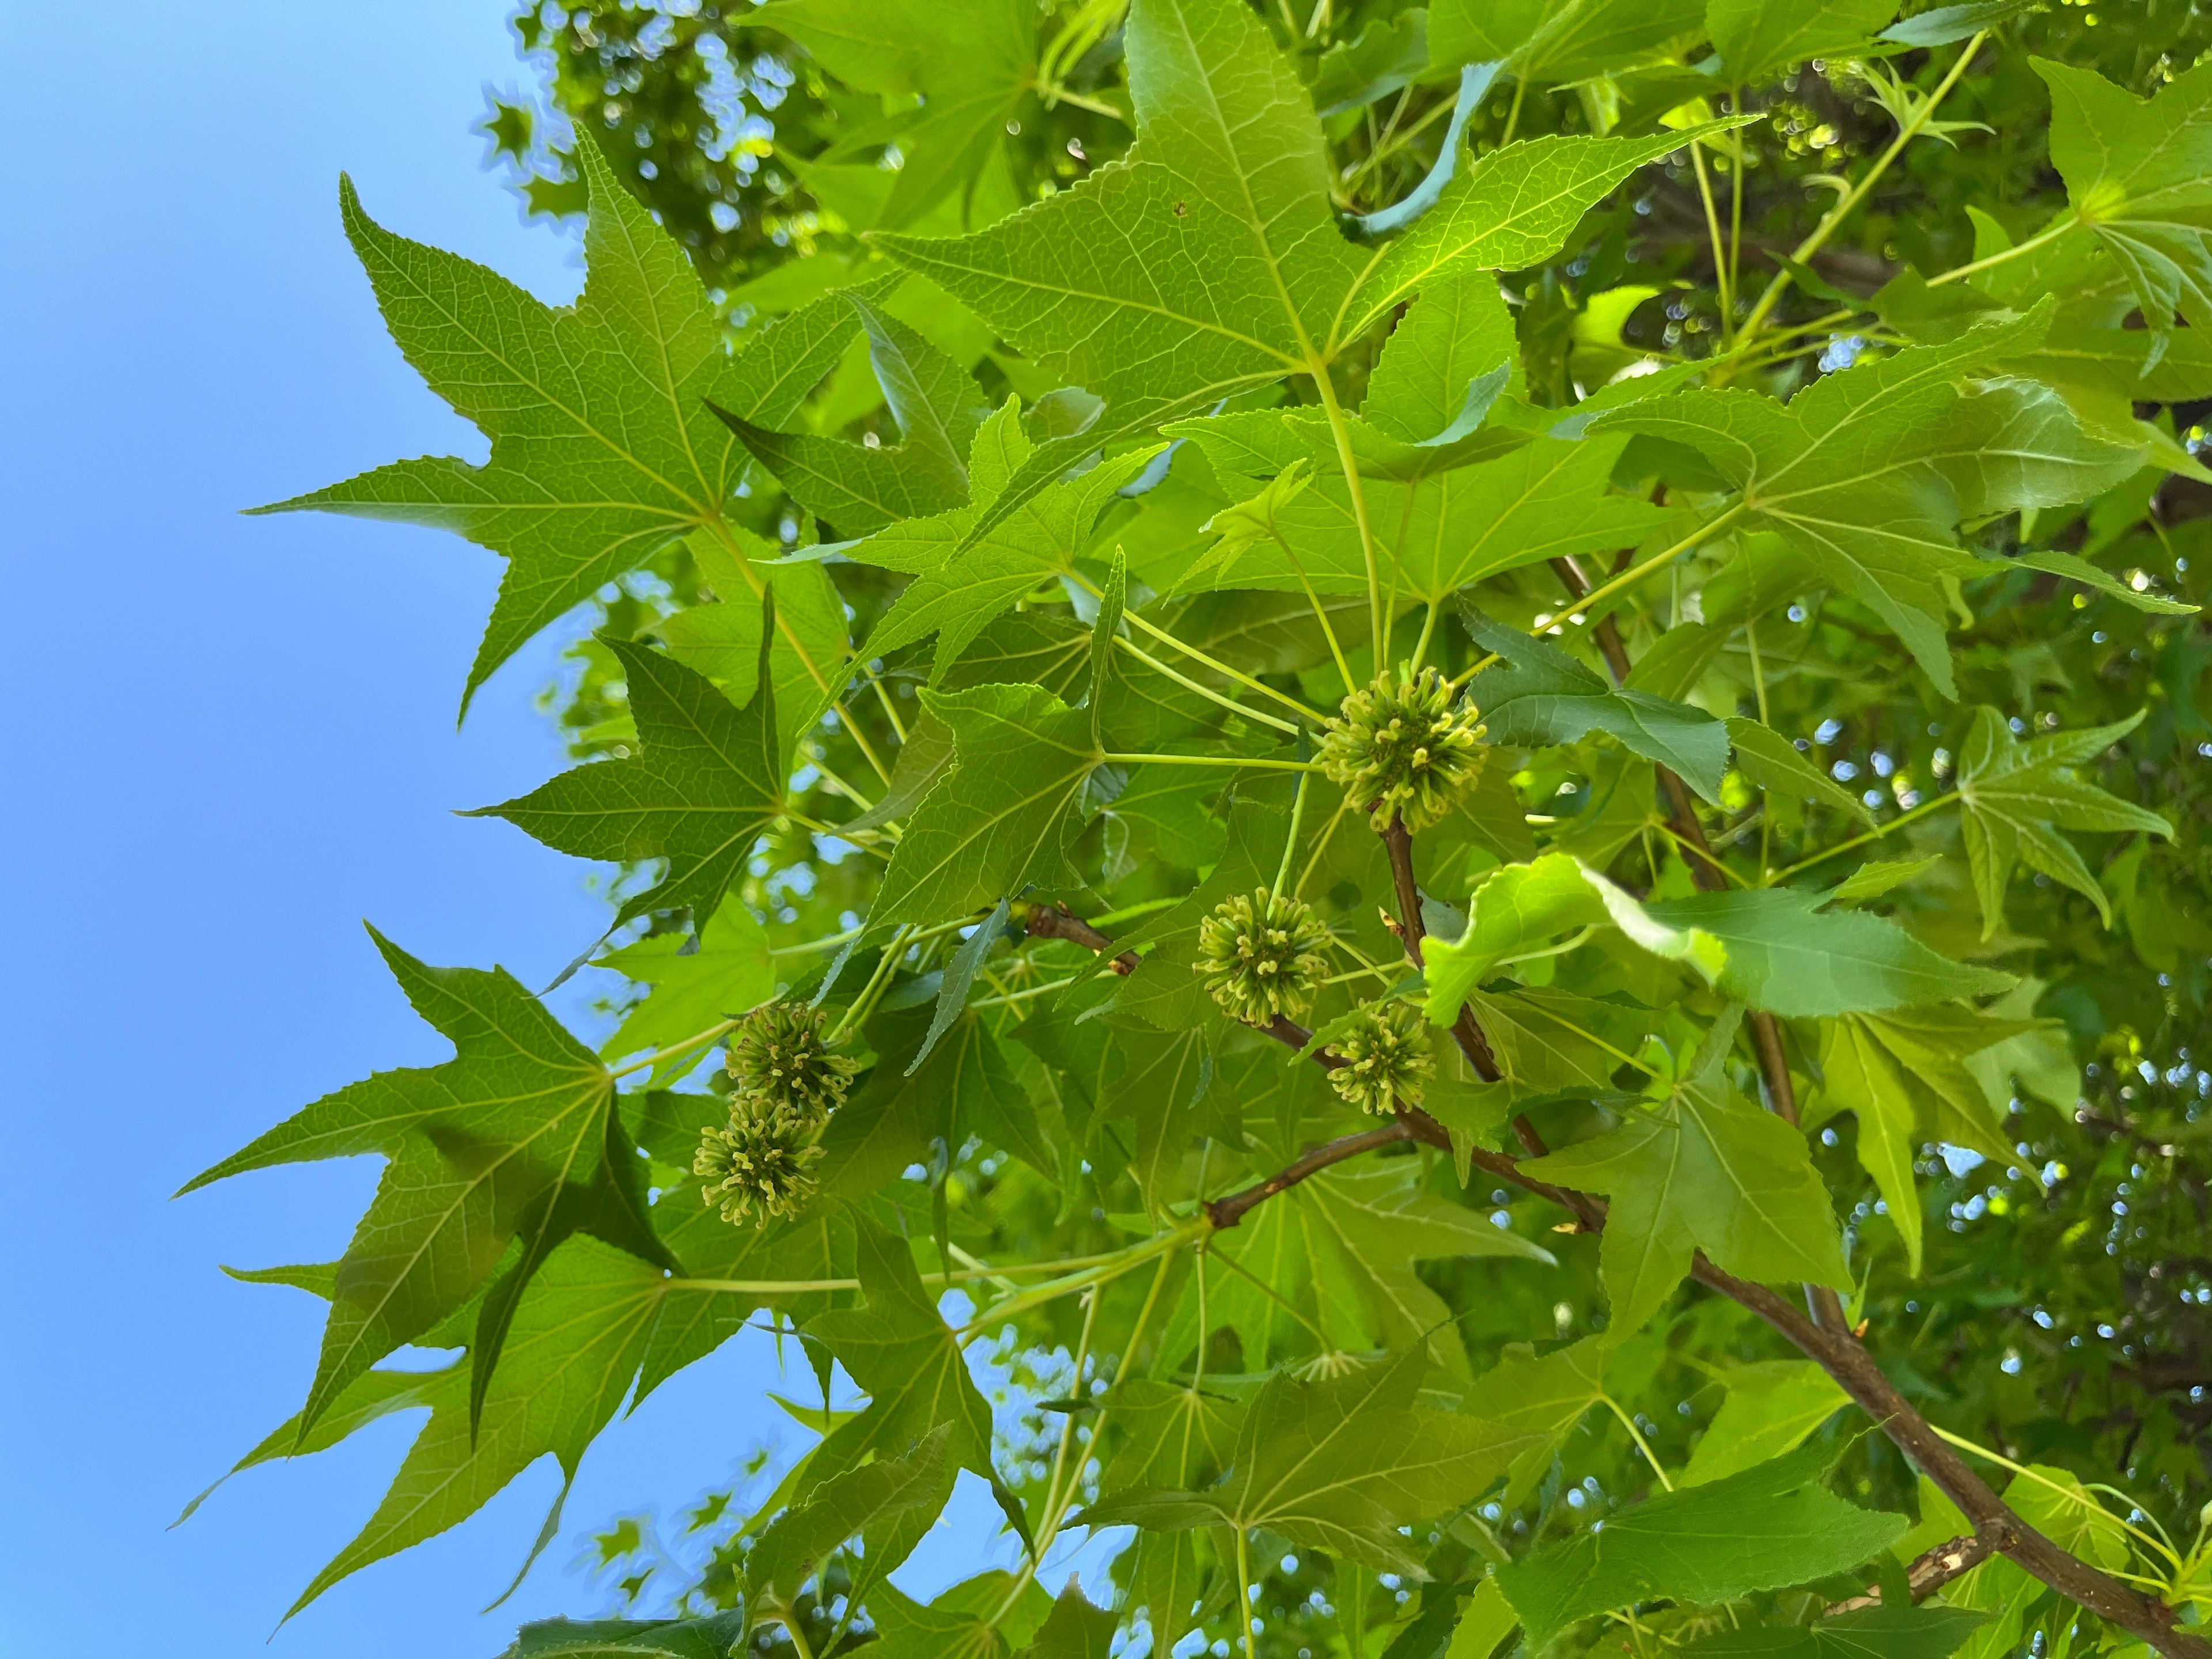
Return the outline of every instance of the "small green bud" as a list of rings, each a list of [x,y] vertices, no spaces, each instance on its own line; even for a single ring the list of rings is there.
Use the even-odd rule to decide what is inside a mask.
[[[1425,1080],[1434,1073],[1434,1057],[1430,1033],[1416,1006],[1400,1000],[1367,1006],[1360,1011],[1362,1017],[1351,1030],[1333,1042],[1334,1052],[1346,1063],[1328,1072],[1329,1083],[1342,1099],[1371,1115],[1387,1116],[1419,1105]]]
[[[811,1127],[787,1106],[774,1105],[755,1111],[741,1101],[725,1127],[706,1128],[694,1158],[693,1173],[707,1178],[702,1198],[732,1225],[753,1218],[757,1228],[797,1215],[816,1194],[819,1186],[805,1169],[824,1153],[811,1139]]]
[[[728,1042],[728,1069],[732,1079],[733,1111],[738,1100],[785,1108],[794,1113],[810,1133],[843,1103],[857,1062],[831,1050],[825,1037],[826,1017],[821,1011],[794,1004],[771,1003],[747,1013]]]
[[[1290,895],[1274,895],[1263,886],[1250,895],[1232,894],[1200,922],[1196,971],[1206,975],[1207,990],[1231,1017],[1256,1025],[1267,1026],[1279,1015],[1299,1018],[1310,1008],[1328,964],[1322,953],[1330,940],[1328,930],[1308,903]]]
[[[1417,831],[1444,818],[1455,799],[1479,777],[1486,755],[1478,712],[1470,705],[1454,709],[1455,690],[1437,670],[1429,666],[1403,683],[1386,668],[1370,684],[1346,696],[1339,716],[1329,720],[1318,757],[1325,774],[1345,790],[1351,803],[1368,811],[1373,829],[1386,830],[1395,816],[1401,816],[1408,830]]]

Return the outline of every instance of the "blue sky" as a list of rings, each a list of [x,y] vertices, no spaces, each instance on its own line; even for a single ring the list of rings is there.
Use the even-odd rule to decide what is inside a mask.
[[[440,1060],[444,1044],[409,1012],[361,931],[365,918],[431,963],[501,963],[542,984],[602,925],[582,869],[498,822],[451,815],[530,788],[564,763],[532,700],[554,660],[547,641],[502,670],[456,735],[457,696],[499,574],[495,558],[446,534],[309,515],[246,520],[236,511],[416,453],[483,453],[481,441],[421,386],[387,339],[338,228],[337,175],[351,172],[372,213],[410,236],[463,252],[560,301],[580,280],[565,239],[521,222],[472,131],[486,88],[521,82],[502,4],[489,0],[380,0],[374,5],[214,3],[103,7],[96,46],[74,9],[5,4],[15,58],[14,161],[1,173],[0,546],[10,600],[0,617],[17,692],[8,841],[17,921],[4,964],[11,1155],[1,1159],[0,1656],[42,1656],[135,1636],[180,1659],[250,1653],[489,1659],[520,1618],[597,1611],[604,1594],[574,1569],[586,1525],[647,1509],[667,1516],[763,1441],[801,1438],[761,1414],[769,1356],[742,1342],[678,1377],[595,1448],[567,1509],[570,1527],[507,1608],[478,1616],[517,1566],[555,1486],[545,1462],[459,1530],[343,1583],[261,1647],[294,1594],[367,1518],[417,1422],[385,1422],[333,1453],[242,1476],[179,1531],[164,1530],[184,1502],[296,1407],[313,1365],[320,1306],[298,1291],[231,1283],[217,1267],[331,1259],[374,1185],[374,1160],[263,1173],[171,1203],[181,1182],[302,1103],[377,1068]],[[984,1532],[963,1522],[942,1530],[902,1577],[916,1589],[974,1570]]]

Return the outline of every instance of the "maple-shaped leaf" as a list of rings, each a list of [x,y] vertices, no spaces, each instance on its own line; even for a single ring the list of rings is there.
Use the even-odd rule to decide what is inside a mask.
[[[969,451],[988,409],[971,376],[916,331],[882,311],[867,295],[855,289],[846,295],[867,336],[871,362],[902,441],[895,446],[879,447],[808,433],[784,434],[708,398],[708,406],[801,505],[848,538],[867,535],[902,520],[944,512],[968,500]]]
[[[1052,484],[978,531],[988,508],[1036,447],[1022,426],[1018,400],[1011,400],[984,423],[972,447],[969,504],[892,526],[843,550],[848,558],[915,577],[867,638],[868,655],[881,658],[936,633],[933,678],[941,678],[987,628],[1018,599],[1061,576],[1071,575],[1099,517],[1152,457],[1145,449],[1109,459],[1074,477]],[[1035,671],[1010,670],[994,678],[1002,684],[1041,678]]]
[[[2212,227],[2212,66],[2200,66],[2168,82],[2151,100],[2142,99],[2093,71],[2036,58],[2031,64],[2049,87],[2052,101],[2050,143],[2051,161],[2063,178],[2075,213],[2126,274],[2151,337],[2143,371],[2154,368],[2173,335],[2177,312],[2195,330],[2212,329],[2212,250],[2205,240]]]
[[[1066,856],[1085,784],[1103,757],[1092,709],[1073,708],[1036,685],[981,685],[963,692],[924,692],[924,707],[953,732],[956,762],[911,815],[878,889],[871,920],[877,923],[932,921],[986,908],[1028,887],[1073,884],[1079,878]]]
[[[826,1312],[805,1322],[806,1334],[826,1346],[870,1398],[866,1409],[835,1429],[809,1458],[809,1488],[878,1456],[896,1454],[945,1425],[946,1462],[990,1478],[991,1411],[969,1376],[961,1346],[922,1285],[908,1243],[870,1219],[858,1221],[857,1273],[866,1307]]]
[[[598,957],[590,965],[618,972],[635,983],[651,988],[651,994],[630,1007],[614,1035],[600,1046],[602,1057],[612,1063],[644,1051],[668,1048],[727,1018],[744,1013],[773,996],[778,986],[767,931],[739,897],[731,893],[695,933],[656,934]],[[693,1069],[700,1057],[695,1050],[663,1063],[651,1081],[658,1085]]]
[[[1805,555],[1820,575],[1870,607],[1897,635],[1946,697],[1956,693],[1943,624],[1950,605],[1942,579],[1981,574],[1987,568],[1957,541],[1960,520],[2103,487],[2135,469],[2136,454],[2085,432],[2057,401],[2026,398],[2039,447],[2030,455],[1990,440],[2023,414],[2020,401],[1998,393],[1996,404],[1963,395],[1960,384],[1976,366],[2031,349],[2042,340],[2051,311],[2047,302],[2024,317],[1983,321],[1947,345],[1911,348],[1889,359],[1824,377],[1784,406],[1759,393],[1714,388],[1644,401],[1600,416],[1596,427],[1664,436],[1700,452],[1740,495],[1748,524],[1776,531]]]
[[[1668,1088],[1661,1098],[1623,1107],[1619,1127],[1522,1165],[1533,1176],[1573,1189],[1606,1194],[1612,1198],[1601,1245],[1601,1273],[1612,1307],[1613,1329],[1623,1334],[1642,1328],[1687,1273],[1699,1249],[1726,1271],[1766,1284],[1809,1282],[1847,1290],[1852,1285],[1828,1193],[1808,1157],[1801,1132],[1739,1095],[1722,1073],[1735,1023],[1716,1024],[1697,1072]]]
[[[1687,1659],[1947,1659],[1984,1630],[1989,1615],[1974,1608],[1931,1603],[1920,1606],[1875,1606],[1820,1620],[1812,1626],[1745,1626],[1708,1634],[1678,1650]]]
[[[1425,1361],[1414,1352],[1317,1382],[1299,1382],[1279,1371],[1269,1378],[1249,1407],[1231,1450],[1230,1471],[1219,1483],[1195,1492],[1138,1488],[1108,1495],[1070,1524],[1133,1524],[1156,1529],[1265,1526],[1286,1538],[1373,1568],[1424,1581],[1428,1574],[1399,1529],[1410,1522],[1451,1512],[1480,1494],[1517,1456],[1521,1443],[1472,1419],[1415,1406]]]
[[[516,1308],[500,1366],[481,1401],[472,1401],[470,1361],[428,1374],[373,1370],[362,1375],[332,1403],[331,1416],[344,1414],[356,1400],[405,1386],[408,1404],[432,1409],[374,1513],[359,1533],[319,1571],[285,1614],[289,1620],[334,1584],[364,1567],[461,1523],[550,1452],[560,1463],[562,1482],[523,1571],[556,1534],[563,1501],[586,1449],[622,1405],[667,1292],[660,1269],[592,1239],[576,1237],[553,1253]]]
[[[1532,1645],[1540,1646],[1575,1621],[1626,1604],[1668,1599],[1693,1607],[1719,1605],[1756,1591],[1806,1583],[1858,1565],[1895,1542],[1911,1525],[1906,1516],[1858,1508],[1827,1491],[1823,1479],[1834,1452],[1816,1444],[1708,1485],[1663,1494],[1607,1516],[1603,1528],[1583,1531],[1498,1571],[1499,1586],[1524,1621]]]
[[[641,754],[576,766],[526,795],[474,813],[504,817],[547,845],[575,856],[624,862],[658,858],[667,862],[659,884],[628,899],[613,925],[651,911],[689,908],[698,925],[712,916],[761,836],[782,814],[784,777],[767,641],[775,632],[773,595],[763,601],[762,642],[755,693],[744,709],[736,708],[712,682],[644,644],[615,640],[605,641],[624,670]]]
[[[2107,927],[2112,923],[2111,902],[2073,844],[2056,832],[2062,829],[2172,836],[2166,818],[2076,777],[2073,769],[2110,747],[2141,723],[2147,710],[2111,725],[2017,739],[1998,710],[1980,707],[1958,761],[1957,783],[1965,842],[1984,921],[1983,938],[1991,938],[2002,921],[2005,885],[2019,861],[2090,898]]]
[[[1400,1160],[1372,1170],[1332,1171],[1310,1178],[1247,1218],[1235,1231],[1218,1236],[1210,1247],[1245,1268],[1251,1279],[1224,1276],[1210,1291],[1215,1316],[1252,1333],[1247,1357],[1256,1364],[1281,1349],[1280,1340],[1263,1341],[1274,1329],[1291,1338],[1304,1319],[1318,1327],[1322,1342],[1337,1352],[1420,1351],[1436,1370],[1466,1376],[1467,1357],[1453,1330],[1451,1310],[1415,1272],[1415,1262],[1462,1257],[1511,1257],[1547,1266],[1557,1265],[1550,1253],[1511,1231],[1493,1226],[1483,1214],[1425,1191],[1415,1169],[1394,1167]]]
[[[298,1421],[304,1435],[353,1380],[484,1291],[471,1339],[471,1412],[480,1408],[520,1297],[556,1245],[580,1230],[663,1267],[674,1262],[647,1223],[642,1165],[614,1108],[614,1081],[595,1057],[504,969],[434,969],[369,931],[415,1011],[455,1044],[455,1058],[437,1066],[381,1073],[317,1101],[188,1182],[185,1192],[252,1169],[374,1152],[389,1159],[383,1178],[337,1271],[333,1300],[313,1382]]]
[[[1822,1088],[1816,1109],[1806,1120],[1811,1127],[1835,1111],[1853,1110],[1858,1121],[1856,1147],[1861,1164],[1874,1178],[1906,1249],[1908,1271],[1917,1277],[1922,1260],[1923,1221],[1913,1169],[1919,1149],[1934,1141],[1966,1147],[2002,1162],[2017,1156],[2002,1130],[2003,1110],[1966,1062],[1992,1047],[2039,1029],[2036,1021],[1996,1018],[1955,1005],[1896,1012],[1849,1015],[1823,1025],[1820,1051]]]
[[[741,444],[707,409],[705,399],[769,426],[787,419],[836,362],[858,323],[850,305],[833,295],[774,325],[735,360],[725,349],[722,323],[678,245],[620,185],[588,136],[575,149],[590,196],[585,290],[574,307],[552,307],[483,266],[391,234],[366,216],[349,179],[340,191],[345,226],[398,345],[429,386],[492,440],[491,460],[482,468],[448,456],[399,462],[258,511],[314,509],[448,527],[507,557],[507,570],[467,681],[463,706],[488,676],[541,629],[696,527],[716,531],[749,459]]]
[[[845,1472],[816,1486],[804,1503],[788,1509],[762,1534],[744,1563],[746,1607],[756,1621],[763,1614],[781,1615],[795,1606],[805,1583],[846,1540],[862,1535],[868,1544],[846,1592],[857,1601],[866,1593],[862,1577],[871,1581],[900,1565],[884,1547],[885,1534],[921,1510],[924,1523],[934,1520],[951,1489],[952,1471],[945,1463],[951,1425],[940,1423],[901,1455],[887,1456]],[[914,1534],[901,1527],[903,1542],[910,1548]]]

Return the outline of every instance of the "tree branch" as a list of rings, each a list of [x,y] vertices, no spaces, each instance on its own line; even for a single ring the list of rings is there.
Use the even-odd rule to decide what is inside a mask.
[[[1111,938],[1072,914],[1064,904],[1030,904],[1012,908],[1031,937],[1065,939],[1102,953],[1113,949]],[[1142,959],[1133,951],[1124,951],[1115,956],[1110,965],[1114,972],[1125,976],[1135,970]]]
[[[1909,1564],[1906,1576],[1911,1601],[1917,1605],[1948,1583],[1971,1571],[1996,1553],[1992,1544],[1977,1534],[1954,1538],[1929,1549]],[[1879,1605],[1881,1598],[1872,1586],[1866,1594],[1827,1606],[1823,1616],[1832,1617]]]
[[[2212,1639],[2176,1628],[2174,1610],[2069,1553],[2019,1516],[1905,1399],[1850,1331],[1808,1318],[1767,1287],[1735,1277],[1698,1253],[1692,1261],[1692,1278],[1752,1311],[1820,1366],[1974,1524],[1976,1543],[1986,1553],[2002,1553],[2042,1583],[2146,1644],[2165,1659],[2212,1659]],[[1249,1210],[1322,1169],[1382,1146],[1410,1139],[1451,1152],[1450,1133],[1433,1117],[1415,1109],[1386,1124],[1314,1148],[1276,1175],[1207,1206],[1216,1228],[1237,1224]],[[1583,1231],[1601,1231],[1607,1214],[1601,1200],[1529,1177],[1509,1155],[1476,1146],[1468,1153],[1473,1166],[1550,1200],[1574,1214]],[[1044,936],[1071,939],[1103,951],[1113,940],[1063,910],[1039,908],[1027,921],[1046,918]],[[1312,1033],[1279,1016],[1266,1032],[1297,1051],[1308,1048]],[[1343,1063],[1322,1050],[1312,1057],[1324,1067]],[[1975,1565],[1960,1555],[1960,1574]]]
[[[1389,856],[1399,913],[1396,930],[1409,958],[1418,969],[1425,966],[1423,943],[1426,933],[1421,913],[1419,889],[1413,866],[1412,836],[1401,815],[1395,814],[1389,826],[1381,834]],[[1462,1004],[1452,1028],[1454,1037],[1477,1073],[1485,1081],[1498,1081],[1502,1074],[1492,1051],[1469,1009]]]

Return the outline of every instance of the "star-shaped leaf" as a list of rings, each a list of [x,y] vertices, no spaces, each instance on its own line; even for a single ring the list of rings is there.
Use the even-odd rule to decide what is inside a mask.
[[[667,860],[659,884],[627,900],[614,925],[650,911],[689,907],[698,923],[713,915],[760,836],[782,813],[784,775],[767,641],[775,632],[773,593],[763,600],[762,645],[754,696],[739,710],[708,679],[641,643],[606,641],[624,669],[642,754],[579,766],[516,799],[476,812],[506,818],[549,846],[579,857],[629,862],[652,858]]]
[[[2090,70],[2039,58],[2031,61],[2052,95],[2050,151],[2077,216],[2126,274],[2153,338],[2144,372],[2154,367],[2173,332],[2177,312],[2196,329],[2212,329],[2212,253],[2205,237],[2212,227],[2212,66],[2201,66],[2171,81],[2146,100]]]
[[[1711,1607],[1763,1589],[1809,1582],[1861,1565],[1903,1535],[1911,1525],[1905,1516],[1861,1509],[1829,1492],[1822,1480],[1833,1451],[1816,1444],[1713,1483],[1662,1495],[1607,1516],[1602,1528],[1583,1531],[1498,1571],[1499,1585],[1524,1621],[1532,1644],[1540,1646],[1576,1620],[1626,1604],[1668,1599],[1693,1607]]]
[[[2013,735],[2001,713],[1980,707],[1958,763],[1958,786],[1966,846],[1984,920],[1984,939],[1992,936],[2002,921],[2005,885],[2019,861],[2091,898],[2108,927],[2112,921],[2110,900],[2074,845],[2056,832],[2062,829],[2172,836],[2166,818],[2075,776],[2073,769],[2101,753],[2141,723],[2145,712],[2107,726],[2045,734],[2022,741]]]
[[[1907,647],[1931,680],[1947,697],[1956,694],[1943,624],[1950,607],[1942,577],[1977,574],[1984,566],[1958,544],[1955,526],[1968,512],[2003,512],[2008,481],[2045,482],[2041,465],[1975,463],[1998,409],[1961,396],[1958,383],[1977,365],[2031,349],[2041,340],[2051,312],[2047,302],[2024,317],[1982,322],[1951,343],[1904,350],[1893,358],[1824,377],[1784,407],[1766,396],[1731,389],[1705,390],[1648,400],[1599,417],[1598,428],[1665,436],[1700,452],[1737,490],[1753,526],[1775,530],[1806,554],[1822,576],[1869,606]],[[2072,428],[2094,463],[2117,447],[2092,440]]]
[[[1086,1512],[1079,1523],[1097,1526],[1131,1523],[1152,1528],[1265,1526],[1285,1537],[1373,1568],[1420,1580],[1427,1574],[1398,1529],[1413,1522],[1448,1513],[1480,1494],[1511,1462],[1520,1446],[1475,1419],[1415,1406],[1425,1360],[1415,1352],[1318,1382],[1301,1382],[1279,1371],[1270,1378],[1249,1407],[1233,1447],[1230,1472],[1219,1484],[1202,1490],[1177,1492],[1141,1488],[1110,1494]]]
[[[340,192],[346,228],[397,343],[428,385],[492,440],[491,461],[481,468],[452,457],[401,461],[260,511],[313,508],[448,527],[507,557],[507,572],[469,676],[463,705],[488,676],[540,629],[696,526],[716,527],[748,462],[744,447],[707,408],[706,399],[766,426],[787,419],[836,362],[857,325],[851,305],[833,295],[771,327],[738,358],[726,353],[720,320],[679,246],[618,183],[588,136],[575,149],[590,195],[585,291],[574,307],[553,308],[483,266],[392,234],[367,217],[349,180]]]
[[[1612,1305],[1613,1328],[1624,1334],[1644,1325],[1687,1273],[1698,1249],[1730,1273],[1765,1283],[1812,1282],[1848,1290],[1851,1285],[1832,1205],[1797,1130],[1734,1092],[1710,1059],[1699,1076],[1676,1085],[1662,1099],[1626,1108],[1618,1128],[1523,1165],[1530,1174],[1571,1188],[1612,1196],[1601,1247],[1601,1273]],[[1713,1060],[1726,1049],[1728,1037],[1716,1027]]]
[[[868,535],[901,520],[945,512],[969,498],[969,448],[988,410],[971,376],[913,330],[882,311],[867,295],[855,289],[846,295],[867,336],[871,361],[902,441],[894,447],[879,447],[808,433],[783,434],[709,398],[708,406],[802,505],[848,538]]]
[[[809,1460],[810,1486],[879,1455],[900,1452],[941,1425],[947,1425],[946,1462],[990,1479],[991,1411],[969,1376],[960,1345],[924,1289],[907,1243],[867,1218],[859,1220],[858,1273],[866,1307],[823,1313],[805,1322],[806,1334],[823,1344],[871,1398],[867,1409],[833,1431]]]
[[[481,1409],[508,1324],[533,1275],[562,1240],[580,1230],[663,1266],[673,1261],[646,1222],[641,1165],[613,1108],[613,1080],[597,1060],[506,971],[429,968],[373,932],[372,936],[415,1010],[455,1044],[455,1058],[438,1066],[382,1073],[317,1101],[193,1180],[185,1191],[252,1169],[370,1152],[387,1157],[386,1174],[340,1264],[315,1377],[299,1420],[302,1435],[376,1361],[418,1338],[485,1289],[471,1338],[471,1412]]]

